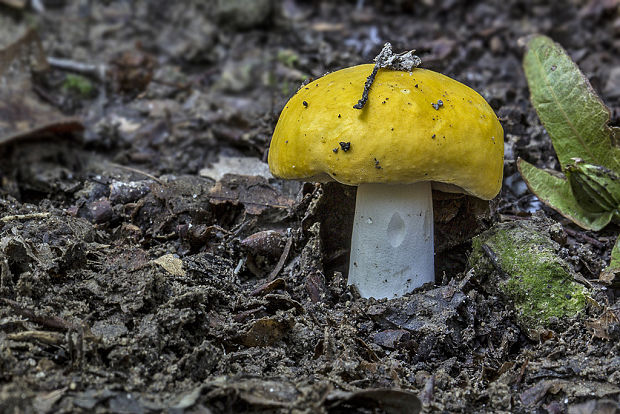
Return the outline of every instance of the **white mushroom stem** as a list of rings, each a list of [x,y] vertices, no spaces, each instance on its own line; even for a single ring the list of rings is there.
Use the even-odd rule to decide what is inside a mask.
[[[358,186],[354,222],[352,236],[348,283],[357,287],[362,297],[391,298],[399,297],[428,282],[434,282],[434,248],[432,194],[430,181],[421,183],[392,185],[386,184],[363,184]]]

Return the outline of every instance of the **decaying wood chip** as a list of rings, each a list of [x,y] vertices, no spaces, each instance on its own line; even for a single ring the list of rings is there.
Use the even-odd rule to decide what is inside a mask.
[[[57,332],[41,331],[24,331],[16,333],[8,334],[7,339],[16,341],[20,341],[35,342],[37,341],[52,345],[60,345],[64,343],[65,339],[65,335]]]

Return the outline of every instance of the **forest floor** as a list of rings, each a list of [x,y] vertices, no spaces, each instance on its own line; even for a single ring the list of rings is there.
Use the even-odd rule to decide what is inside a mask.
[[[567,50],[611,110],[611,125],[620,124],[620,15],[617,0],[572,0],[563,2],[426,0],[417,2],[256,0],[252,1],[45,1],[46,10],[34,11],[20,1],[0,0],[0,411],[4,413],[111,412],[115,413],[358,412],[616,412],[620,406],[620,298],[617,280],[599,280],[619,229],[612,225],[600,232],[586,232],[538,202],[521,179],[514,163],[518,156],[542,168],[560,169],[552,145],[531,104],[522,65],[522,38],[535,33],[547,34]],[[265,157],[280,110],[304,81],[352,65],[370,62],[388,40],[397,52],[415,49],[425,68],[439,71],[476,89],[496,111],[505,131],[504,185],[499,196],[489,204],[466,196],[435,197],[436,283],[397,300],[362,299],[345,283],[356,188],[334,183],[324,185],[274,179],[269,173]],[[472,254],[474,236],[515,229],[539,235],[565,269],[586,289],[587,304],[574,316],[549,318],[543,325],[529,326],[511,299],[496,288],[502,273],[491,256]],[[46,68],[39,51],[52,63]]]

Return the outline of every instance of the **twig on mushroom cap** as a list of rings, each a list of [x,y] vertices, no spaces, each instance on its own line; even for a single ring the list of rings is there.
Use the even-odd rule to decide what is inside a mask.
[[[386,42],[378,55],[374,59],[376,63],[371,74],[368,77],[365,83],[362,97],[353,108],[358,109],[362,109],[365,105],[368,99],[369,90],[373,83],[377,73],[380,68],[389,68],[393,70],[410,72],[409,71],[421,64],[421,59],[417,56],[413,54],[415,50],[405,52],[398,54],[394,54],[390,43]]]

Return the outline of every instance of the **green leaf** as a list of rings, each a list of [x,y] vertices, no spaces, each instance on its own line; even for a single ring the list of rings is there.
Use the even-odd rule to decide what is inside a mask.
[[[551,139],[563,170],[572,158],[581,158],[587,163],[601,165],[615,171],[620,171],[620,150],[616,147],[614,142],[618,137],[609,126],[610,112],[595,92],[587,79],[561,46],[545,36],[534,36],[528,42],[523,64],[530,91],[532,103],[536,110]]]
[[[520,172],[531,192],[535,194],[541,201],[578,225],[585,229],[598,231],[607,225],[612,219],[615,211],[611,211],[600,213],[592,213],[585,210],[580,206],[574,197],[569,182],[565,179],[557,177],[544,170],[537,168],[531,164],[519,158],[517,164]]]
[[[575,159],[574,163],[566,166],[565,173],[575,199],[586,210],[592,212],[600,212],[612,210],[617,210],[620,206],[620,177],[613,171],[598,165],[588,164],[583,162],[579,159]]]

